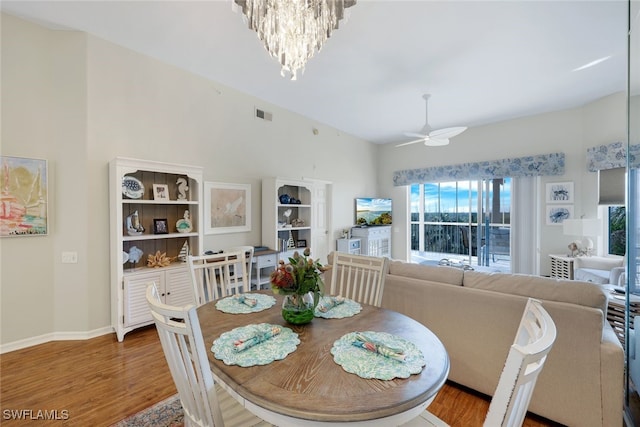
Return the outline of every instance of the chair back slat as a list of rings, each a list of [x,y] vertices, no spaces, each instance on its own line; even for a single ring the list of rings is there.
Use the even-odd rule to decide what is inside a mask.
[[[160,339],[162,347],[184,411],[186,425],[211,426],[220,426],[224,425],[213,378],[210,369],[195,306],[175,307],[162,303],[156,287],[154,283],[150,283],[147,288],[146,296]]]
[[[333,252],[333,257],[330,295],[339,295],[363,303],[380,307],[384,288],[384,283],[388,266],[388,259],[383,257],[374,257],[350,254],[338,252]]]
[[[484,424],[485,427],[508,426],[520,426],[524,421],[537,379],[545,363],[547,356],[555,341],[556,335],[556,328],[552,319],[543,307],[540,301],[529,298],[513,344],[510,349]]]
[[[254,254],[254,246],[238,246],[225,249],[224,252],[244,252],[244,257],[246,272],[246,276],[243,277],[243,288],[245,293],[251,290],[252,265]],[[260,284],[257,284],[257,289],[260,289]],[[240,271],[241,266],[238,266],[238,271]]]
[[[247,277],[246,268],[246,263],[238,261],[244,259],[244,252],[227,252],[219,254],[200,256],[189,256],[187,260],[194,292],[194,303],[198,306],[210,301],[237,293],[243,292],[248,289],[245,285],[244,281]]]

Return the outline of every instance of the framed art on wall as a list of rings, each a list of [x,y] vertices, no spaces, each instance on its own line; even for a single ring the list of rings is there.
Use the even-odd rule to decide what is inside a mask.
[[[567,219],[574,219],[573,205],[546,205],[546,225],[562,225],[563,221]]]
[[[211,182],[205,182],[204,187],[204,219],[205,225],[204,230],[205,234],[219,234],[251,231],[251,184],[239,184]]]
[[[48,189],[47,160],[5,156],[0,156],[2,168],[0,175],[0,187],[2,191],[0,206],[0,237],[28,236],[40,236],[48,234]]]
[[[573,182],[558,182],[554,183],[546,183],[546,203],[560,203],[565,204],[574,202],[574,186]]]

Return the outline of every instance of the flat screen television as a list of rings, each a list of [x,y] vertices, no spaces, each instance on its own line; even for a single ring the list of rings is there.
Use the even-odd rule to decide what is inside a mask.
[[[355,198],[356,212],[356,225],[361,226],[367,226],[392,225],[392,199],[388,198],[363,198]]]

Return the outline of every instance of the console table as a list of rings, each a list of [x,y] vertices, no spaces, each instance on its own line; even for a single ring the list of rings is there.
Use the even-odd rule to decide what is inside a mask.
[[[553,254],[549,254],[551,261],[551,277],[556,278],[567,279],[574,280],[574,262],[575,258],[564,255]]]

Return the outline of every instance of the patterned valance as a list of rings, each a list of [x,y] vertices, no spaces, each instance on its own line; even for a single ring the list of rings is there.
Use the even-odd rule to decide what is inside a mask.
[[[440,166],[399,171],[393,173],[394,186],[400,186],[430,182],[439,182],[514,177],[563,175],[565,171],[565,153],[552,153],[548,154],[508,159],[496,160],[445,166]]]
[[[615,142],[607,145],[601,145],[587,149],[587,169],[591,172],[596,172],[600,170],[619,168],[623,168],[627,166],[627,147],[625,143],[621,142]],[[637,167],[640,160],[640,145],[632,145],[630,148],[630,166]]]

